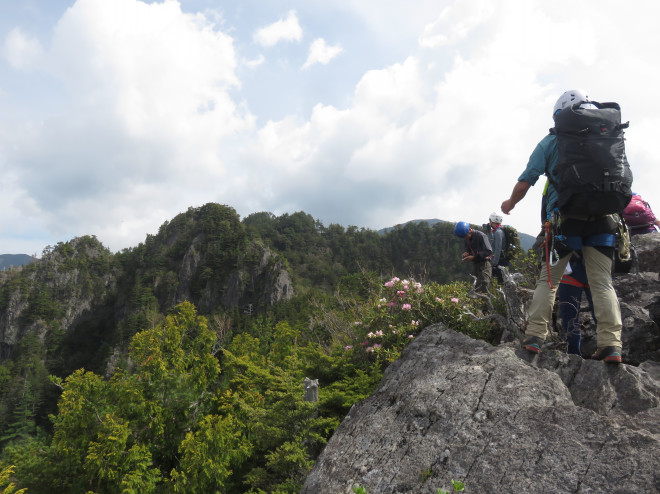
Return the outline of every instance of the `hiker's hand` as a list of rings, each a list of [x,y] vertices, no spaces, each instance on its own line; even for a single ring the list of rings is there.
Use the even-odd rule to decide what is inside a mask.
[[[501,208],[502,212],[508,215],[514,208],[517,203],[524,198],[531,185],[529,182],[523,181],[518,181],[514,187],[511,194],[510,198],[506,200],[501,204]]]
[[[474,260],[474,256],[470,255],[468,255],[463,257],[463,261],[469,262]]]
[[[508,200],[503,201],[501,205],[501,211],[505,214],[509,215],[511,210],[515,207],[515,203],[510,199],[506,199]]]

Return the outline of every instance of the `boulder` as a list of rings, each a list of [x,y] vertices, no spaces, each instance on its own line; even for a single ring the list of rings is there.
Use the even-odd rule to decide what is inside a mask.
[[[462,481],[469,493],[522,492],[564,493],[637,492],[659,492],[660,482],[657,455],[660,445],[660,364],[650,361],[638,366],[607,364],[548,349],[535,357],[513,343],[491,346],[435,324],[425,329],[387,370],[373,395],[353,407],[331,438],[304,483],[303,494],[350,494],[358,483],[370,494],[437,493],[438,489],[452,491],[452,480]]]
[[[649,272],[660,273],[660,234],[644,234],[631,237],[631,242],[638,258],[636,269],[640,272]]]

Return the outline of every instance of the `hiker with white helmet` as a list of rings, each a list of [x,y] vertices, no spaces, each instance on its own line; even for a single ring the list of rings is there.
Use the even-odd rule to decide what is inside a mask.
[[[464,250],[462,254],[462,261],[467,262],[472,262],[476,279],[476,292],[488,293],[490,282],[492,275],[492,248],[490,243],[486,234],[478,230],[473,230],[467,222],[458,222],[455,227],[454,232],[456,236],[464,239]]]
[[[493,249],[492,265],[493,269],[493,273],[500,284],[503,284],[503,275],[500,267],[505,267],[509,266],[509,262],[503,254],[504,249],[506,245],[506,236],[501,224],[503,219],[501,215],[494,212],[489,216],[488,232],[489,230],[489,239]]]
[[[620,123],[620,106],[615,103],[598,103],[590,100],[584,91],[570,90],[561,95],[553,109],[554,129],[538,143],[511,194],[501,205],[501,211],[508,215],[542,175],[546,174],[550,182],[546,194],[547,204],[542,268],[529,309],[529,317],[523,347],[532,353],[539,353],[547,335],[557,288],[573,251],[580,252],[584,259],[597,321],[597,349],[591,358],[617,364],[622,361],[621,315],[617,296],[612,285],[611,268],[620,223],[612,213],[620,212],[630,200],[632,178],[625,155],[622,129],[628,126]],[[589,156],[580,154],[595,140],[598,145],[603,138],[608,138],[612,144],[598,162]],[[593,133],[588,126],[597,121]],[[617,182],[606,183],[605,177]]]

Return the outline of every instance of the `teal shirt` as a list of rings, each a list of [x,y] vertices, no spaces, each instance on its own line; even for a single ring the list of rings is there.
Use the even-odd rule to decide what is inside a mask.
[[[549,134],[539,142],[530,157],[525,170],[517,181],[524,181],[534,186],[540,176],[544,175],[547,169],[555,181],[556,180],[554,170],[557,164],[558,154],[555,135]],[[547,205],[546,212],[549,213],[555,208],[558,202],[558,194],[551,182],[547,190]]]

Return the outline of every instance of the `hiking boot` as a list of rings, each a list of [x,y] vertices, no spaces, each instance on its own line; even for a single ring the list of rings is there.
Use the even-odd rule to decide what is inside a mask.
[[[523,348],[529,351],[537,354],[541,352],[541,345],[545,342],[541,338],[534,336],[527,336],[522,343]]]
[[[609,363],[621,363],[622,361],[621,353],[622,349],[621,347],[613,346],[599,347],[591,357],[591,359],[598,360],[602,360]]]

